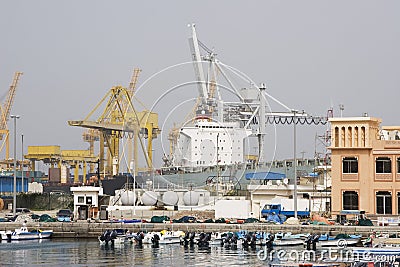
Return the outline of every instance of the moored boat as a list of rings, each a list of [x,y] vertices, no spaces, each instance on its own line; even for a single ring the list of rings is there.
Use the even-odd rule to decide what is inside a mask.
[[[42,230],[36,229],[29,231],[25,224],[22,227],[18,228],[13,231],[0,231],[2,241],[3,240],[11,241],[20,240],[29,240],[42,239],[46,239],[51,238],[52,234],[53,234],[53,230]]]
[[[326,234],[327,235],[321,235],[318,240],[317,247],[338,247],[343,248],[349,246],[355,246],[361,242],[361,235],[352,235],[340,234],[336,236],[330,236]]]
[[[113,245],[116,244],[123,244],[127,242],[132,242],[134,235],[133,235],[127,231],[122,229],[115,229],[111,230],[108,230],[104,231],[104,233],[98,237],[98,239],[101,245],[108,245],[109,243]]]
[[[275,237],[273,243],[274,246],[293,246],[302,245],[307,235],[301,234],[297,234],[295,235],[289,232],[287,233],[279,233],[275,234]]]
[[[160,235],[159,244],[180,244],[181,242],[181,238],[186,235],[185,234],[183,231],[172,231],[162,230],[161,232],[160,230]]]
[[[378,255],[387,255],[400,256],[400,247],[392,246],[383,246],[379,247],[356,247],[352,248],[351,253],[352,251],[353,255],[363,256]]]

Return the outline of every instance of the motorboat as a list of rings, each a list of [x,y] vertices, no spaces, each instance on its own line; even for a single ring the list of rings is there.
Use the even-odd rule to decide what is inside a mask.
[[[122,244],[126,243],[133,242],[134,235],[125,230],[121,229],[115,229],[111,230],[107,230],[103,232],[103,234],[98,237],[98,239],[100,243],[100,245],[107,245],[110,243],[113,245],[118,244]]]
[[[53,234],[53,230],[42,230],[36,229],[29,231],[25,224],[22,227],[18,228],[13,231],[0,231],[2,241],[3,240],[11,241],[20,240],[29,240],[42,239],[46,239],[51,238],[52,234]]]
[[[307,235],[301,234],[292,234],[291,232],[283,233],[280,232],[275,234],[275,237],[273,241],[273,245],[276,246],[293,246],[302,245]]]
[[[317,245],[317,247],[335,247],[344,248],[348,246],[355,246],[361,242],[362,235],[352,235],[340,234],[336,236],[330,236],[326,234],[320,236]]]
[[[172,231],[162,230],[161,232],[160,230],[160,235],[159,244],[180,244],[181,242],[181,238],[185,236],[185,233],[182,231]]]
[[[387,246],[367,247],[355,247],[351,249],[352,254],[355,255],[362,256],[381,255],[389,255],[400,256],[400,247],[396,246],[392,246]]]
[[[180,244],[182,239],[185,235],[186,234],[182,231],[171,231],[163,230],[159,232],[149,232],[145,234],[144,233],[141,239],[142,244]]]

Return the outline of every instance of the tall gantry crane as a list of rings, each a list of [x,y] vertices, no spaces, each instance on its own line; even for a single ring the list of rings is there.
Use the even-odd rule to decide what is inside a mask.
[[[94,156],[94,144],[96,141],[100,141],[100,136],[102,133],[96,129],[90,128],[85,130],[82,136],[84,141],[89,143],[89,147],[90,155]],[[134,142],[132,143],[128,138],[127,143],[128,151],[126,154],[127,158],[127,162],[130,163],[134,157],[136,160],[138,157],[138,139],[136,134],[133,137]],[[129,85],[128,89],[128,93],[131,99],[133,99],[136,86],[141,69],[137,68],[134,68],[132,76]],[[122,107],[122,111],[128,111],[129,107],[129,103],[122,102],[121,103]],[[94,165],[90,163],[90,172],[93,173],[94,171]],[[124,98],[120,99],[124,101]],[[143,105],[138,99],[138,101]],[[121,153],[121,158],[123,155]]]
[[[17,85],[21,75],[24,74],[21,72],[15,72],[13,80],[8,91],[7,98],[4,103],[0,105],[1,112],[0,127],[0,140],[3,140],[0,149],[0,151],[2,151],[5,145],[6,150],[5,159],[8,160],[9,158],[9,131],[7,125],[9,119],[12,106],[13,105],[17,87]]]
[[[78,121],[68,121],[69,125],[82,127],[91,129],[95,129],[101,132],[100,137],[100,146],[99,157],[101,174],[110,175],[115,175],[118,173],[121,159],[121,155],[119,151],[120,147],[120,139],[123,138],[131,139],[136,136],[141,146],[148,167],[152,169],[152,139],[157,137],[160,131],[158,127],[158,114],[146,110],[139,112],[136,111],[132,103],[131,93],[128,89],[121,86],[114,86],[109,91],[84,120]],[[105,108],[97,120],[89,120],[92,116],[105,102]],[[141,137],[148,139],[147,144],[147,151]],[[105,158],[106,149],[107,147],[107,154]],[[134,160],[137,162],[137,158]]]

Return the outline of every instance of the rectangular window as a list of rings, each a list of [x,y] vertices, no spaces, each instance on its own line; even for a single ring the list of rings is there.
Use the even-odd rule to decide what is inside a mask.
[[[358,173],[358,159],[355,157],[344,157],[342,161],[342,172],[345,173]]]
[[[343,193],[343,210],[358,210],[358,193],[354,191],[347,191]]]
[[[90,196],[86,197],[86,204],[92,204],[92,198],[93,197]]]
[[[398,158],[397,159],[397,173],[400,174],[400,157]]]
[[[397,214],[400,215],[400,192],[398,192],[397,195]]]
[[[78,203],[84,203],[84,197],[82,196],[78,196]]]
[[[390,192],[384,191],[378,191],[376,195],[376,213],[379,214],[392,214],[392,197]]]
[[[380,157],[376,158],[376,173],[391,173],[391,159],[388,157]]]

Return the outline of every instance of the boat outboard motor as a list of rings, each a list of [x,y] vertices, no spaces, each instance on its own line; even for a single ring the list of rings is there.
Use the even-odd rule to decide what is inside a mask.
[[[253,234],[251,238],[250,245],[252,249],[255,249],[256,248],[256,244],[257,238],[255,234]]]
[[[232,237],[232,243],[235,245],[237,245],[238,238],[236,234],[235,233]]]
[[[111,231],[110,230],[106,230],[104,234],[104,240],[106,245],[108,245],[108,242],[112,240],[111,233]]]
[[[11,242],[12,234],[13,233],[8,233],[6,234],[7,238],[7,242]]]
[[[223,240],[225,247],[229,247],[231,244],[231,238],[229,234],[228,235],[227,234]]]
[[[191,247],[193,247],[195,242],[194,243],[195,234],[196,233],[192,232],[189,239],[189,243]]]
[[[111,240],[112,244],[114,244],[114,240],[115,240],[118,234],[116,230],[113,230],[110,235]]]
[[[243,246],[245,249],[249,249],[248,248],[251,244],[251,235],[249,234],[247,234],[244,239],[243,242]]]
[[[182,242],[181,240],[181,245],[184,245],[184,247],[187,247],[189,243],[190,235],[190,233],[188,232],[186,232],[185,237],[184,235]]]
[[[306,247],[307,250],[311,250],[312,246],[313,235],[311,234],[309,235],[308,235],[305,241]]]
[[[135,235],[135,239],[136,241],[138,246],[141,247],[143,243],[143,240],[144,236],[143,232],[138,232],[136,236]]]
[[[206,235],[203,231],[199,236],[199,240],[198,243],[199,247],[207,247],[209,245],[208,240],[210,239],[208,239],[209,237],[207,233]]]
[[[157,247],[159,246],[159,242],[160,238],[158,234],[154,234],[152,238],[151,237],[152,245],[153,247]]]
[[[316,250],[316,245],[319,240],[320,236],[317,234],[313,234],[312,239],[312,248],[315,252]]]
[[[237,248],[237,244],[238,238],[236,234],[234,234],[231,239],[232,248],[235,249]]]
[[[105,231],[101,234],[101,235],[99,239],[101,240],[99,241],[105,241],[105,237],[108,230],[107,230]]]
[[[270,234],[268,234],[266,238],[266,244],[265,244],[268,250],[269,251],[273,249],[273,247],[274,235]]]

